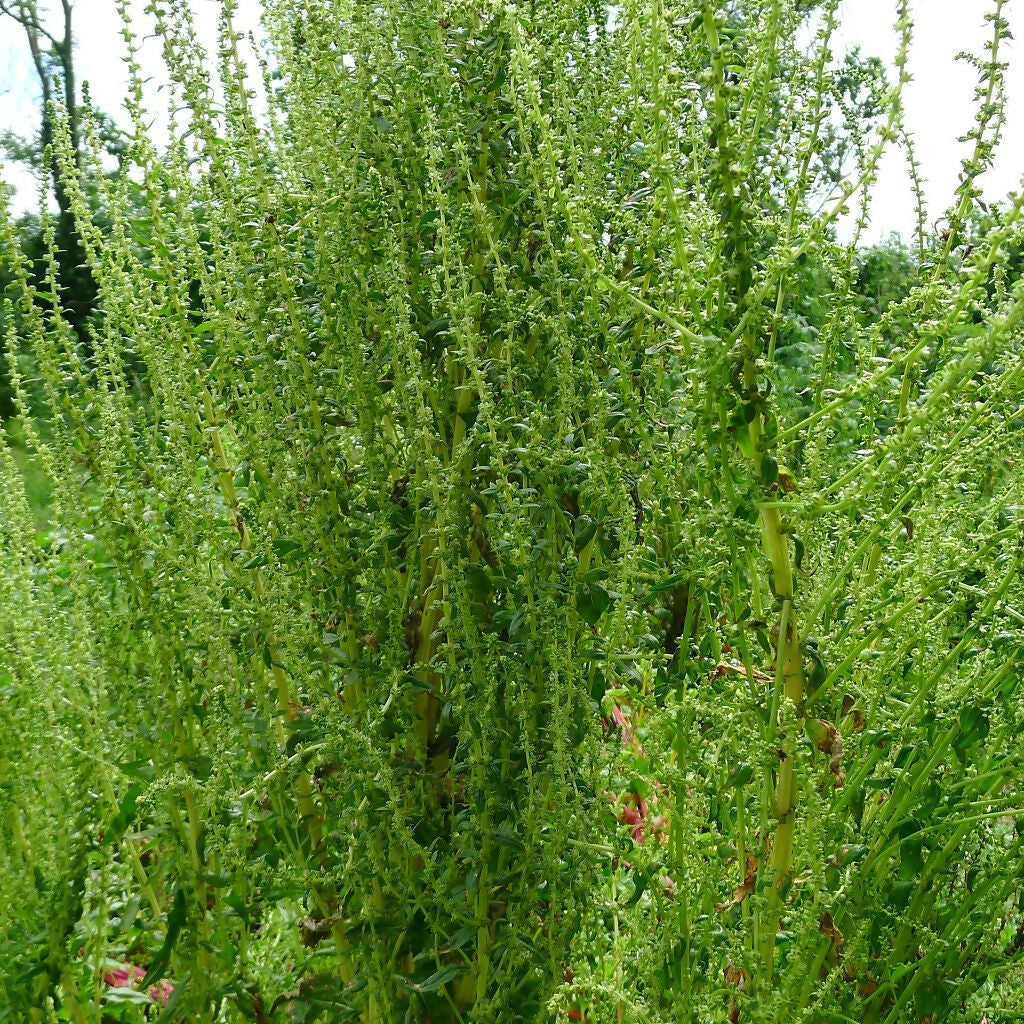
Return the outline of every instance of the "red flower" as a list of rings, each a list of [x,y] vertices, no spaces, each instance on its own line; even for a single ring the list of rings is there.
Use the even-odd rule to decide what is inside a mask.
[[[649,816],[649,806],[645,799],[636,793],[626,793],[622,799],[625,805],[620,813],[620,820],[630,826],[630,833],[635,842],[642,842],[646,831],[653,831],[662,846],[668,843],[668,834],[666,830],[667,820],[662,816]]]
[[[617,703],[612,706],[612,718],[614,722],[620,729],[621,736],[622,740],[640,749],[639,743],[637,740],[627,711],[624,711]]]
[[[644,834],[644,825],[648,810],[646,801],[636,793],[627,793],[623,799],[627,804],[620,813],[620,820],[631,826],[630,833],[635,842],[642,842]],[[629,806],[628,801],[634,802],[636,806]]]
[[[168,980],[162,980],[150,988],[149,993],[153,1000],[160,1003],[165,1006],[168,1004],[170,997],[174,990],[174,986]]]
[[[123,968],[115,969],[104,976],[104,983],[113,987],[130,987],[133,979],[140,979],[145,977],[145,970],[134,966],[130,966],[126,964]]]
[[[104,975],[103,980],[106,985],[113,987],[132,987],[134,981],[145,978],[146,972],[142,967],[125,964],[120,968],[115,969]],[[149,994],[152,1000],[166,1006],[175,987],[168,980],[162,980],[149,988]]]

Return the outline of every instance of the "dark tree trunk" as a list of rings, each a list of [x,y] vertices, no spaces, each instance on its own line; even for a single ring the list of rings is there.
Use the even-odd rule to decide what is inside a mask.
[[[80,166],[81,138],[74,55],[72,0],[61,0],[63,23],[60,37],[53,35],[42,25],[37,6],[30,0],[0,0],[0,12],[15,20],[24,30],[41,88],[41,119],[40,142],[44,156],[49,153],[48,161],[58,213],[54,233],[57,251],[58,283],[65,313],[80,340],[87,341],[87,323],[95,303],[96,285],[86,264],[82,242],[76,227],[70,199],[53,147],[55,140],[52,106],[54,98],[54,70],[62,85],[63,103],[67,113],[71,152],[75,165]]]

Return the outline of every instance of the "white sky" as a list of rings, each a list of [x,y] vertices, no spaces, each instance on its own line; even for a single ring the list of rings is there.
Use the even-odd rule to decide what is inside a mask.
[[[916,157],[924,180],[929,222],[940,219],[953,200],[961,163],[971,147],[957,141],[974,123],[974,90],[978,80],[976,70],[954,56],[964,50],[981,56],[992,29],[983,17],[993,6],[991,0],[910,0],[915,29],[908,70],[913,77],[905,95],[906,125],[914,140]],[[1007,120],[996,161],[981,183],[988,201],[1002,199],[1012,190],[1019,190],[1024,168],[1024,0],[1011,0],[1004,11],[1015,39],[1002,43],[1000,57],[1011,64],[1006,74]],[[847,45],[860,44],[863,53],[881,56],[891,65],[897,45],[894,23],[895,0],[843,0],[837,53]],[[903,153],[891,152],[885,157],[872,205],[872,225],[867,242],[886,236],[891,231],[897,231],[906,239],[911,238],[915,222],[910,182]]]
[[[127,119],[122,107],[127,78],[122,25],[114,0],[73,0],[73,23],[76,42],[76,70],[80,80],[88,83],[94,107],[123,122]],[[11,130],[28,137],[38,130],[38,80],[22,29],[8,19],[0,17],[0,131]],[[145,0],[128,0],[137,45],[141,44],[141,63],[149,79],[147,86],[147,108],[159,126],[166,125],[167,100],[161,93],[166,76],[161,56],[161,44],[153,35],[153,20],[144,14]],[[221,4],[219,0],[188,0],[202,40],[209,47],[214,47]],[[9,165],[2,170],[2,178],[17,187],[16,208],[35,207],[32,177],[19,169]],[[237,31],[248,32],[258,30],[261,0],[238,0],[238,12],[234,22]],[[38,0],[43,11],[59,11],[59,0]],[[52,17],[45,24],[54,33],[61,20]]]
[[[916,141],[918,159],[925,179],[930,221],[939,218],[952,200],[965,147],[956,140],[972,126],[975,70],[953,58],[961,49],[982,54],[989,29],[983,19],[993,0],[910,0],[916,30],[909,68],[914,77],[906,98],[907,124]],[[125,81],[119,23],[113,0],[75,0],[78,74],[89,81],[96,106],[117,117]],[[1012,29],[1022,42],[1007,43],[1009,118],[997,162],[986,178],[986,198],[994,200],[1019,187],[1024,164],[1024,0],[1011,0],[1007,12]],[[0,20],[0,127],[31,134],[37,123],[37,84],[20,31],[7,20]],[[897,42],[893,29],[895,0],[843,0],[840,35],[834,48],[838,53],[847,45],[859,44],[865,54],[876,54],[891,62]],[[868,242],[897,231],[909,240],[915,219],[904,159],[895,152],[884,163],[872,206],[873,220]],[[152,77],[152,110],[161,112],[165,102],[155,94],[162,73],[158,44],[150,38],[144,46],[144,65]],[[220,6],[217,0],[191,0],[192,8],[210,38]],[[256,27],[260,0],[240,0],[239,26],[242,30]],[[22,178],[7,167],[4,176],[21,187],[18,201],[31,206],[34,201]],[[149,30],[149,23],[142,17],[135,26],[140,35]],[[141,12],[142,0],[133,0],[132,9]]]

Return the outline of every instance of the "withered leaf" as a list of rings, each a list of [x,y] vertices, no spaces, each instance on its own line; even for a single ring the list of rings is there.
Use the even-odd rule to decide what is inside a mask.
[[[736,887],[730,900],[715,904],[715,910],[721,912],[740,903],[755,890],[759,861],[748,850],[746,857],[744,876],[743,882]]]

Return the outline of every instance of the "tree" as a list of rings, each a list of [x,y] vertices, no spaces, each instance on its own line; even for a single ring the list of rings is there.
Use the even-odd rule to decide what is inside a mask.
[[[81,115],[75,61],[72,0],[60,0],[60,28],[55,34],[46,27],[46,18],[36,0],[0,0],[0,14],[22,28],[40,88],[40,129],[38,139],[27,144],[7,133],[5,147],[10,155],[33,162],[44,161],[48,164],[57,208],[54,242],[58,256],[59,282],[62,292],[62,303],[76,332],[84,340],[86,323],[95,299],[95,286],[88,269],[65,183],[66,174],[60,169],[56,147],[54,114],[58,104],[65,113],[63,125],[68,134],[68,152],[78,168],[82,145],[80,123]]]

